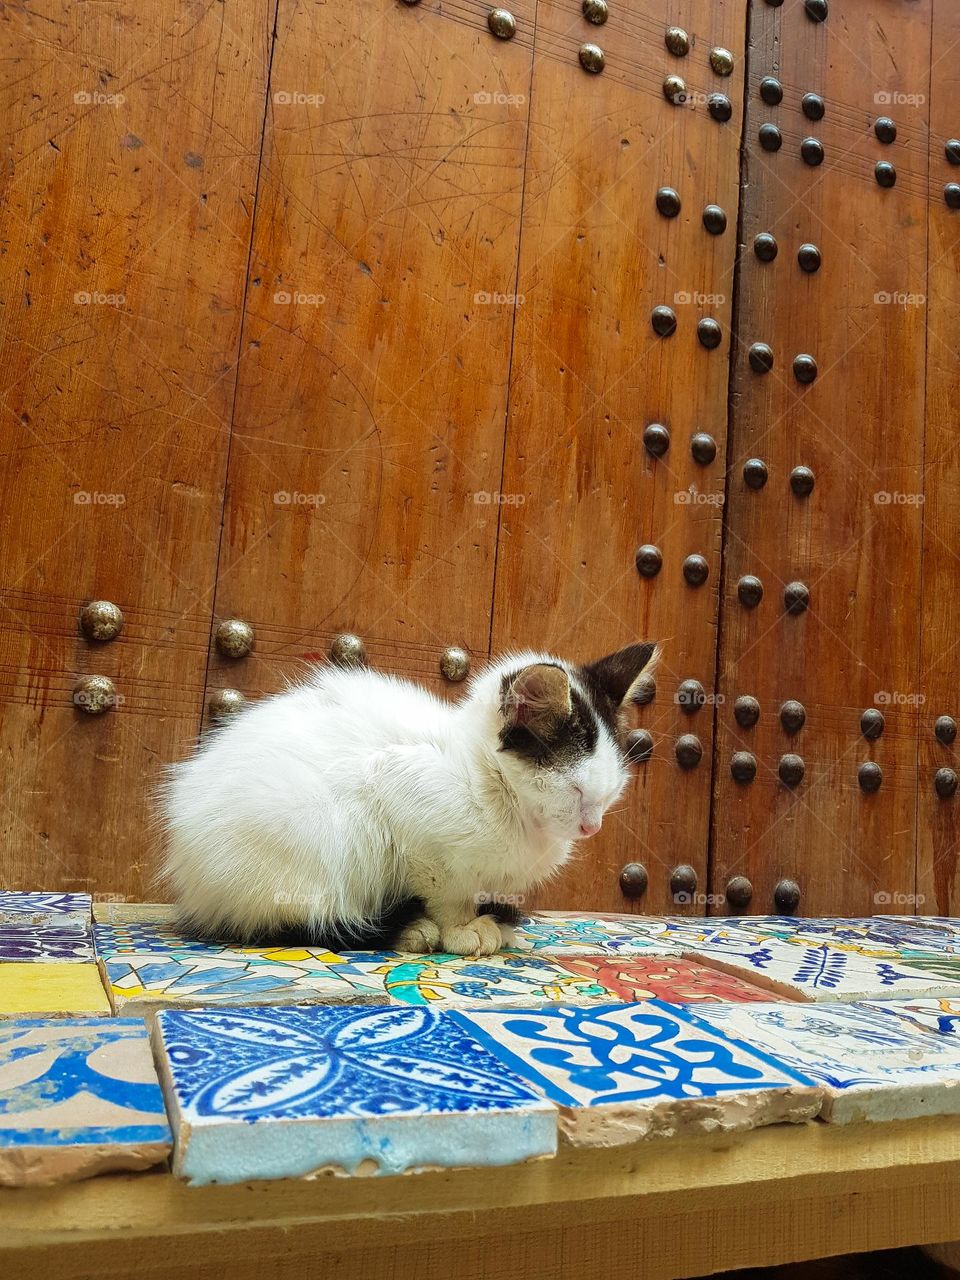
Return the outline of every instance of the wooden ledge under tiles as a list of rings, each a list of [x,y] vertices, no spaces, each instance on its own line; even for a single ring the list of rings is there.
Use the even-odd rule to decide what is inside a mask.
[[[960,1237],[960,1118],[931,1117],[885,1124],[773,1126],[724,1140],[674,1139],[606,1149],[563,1148],[557,1158],[528,1165],[367,1179],[335,1177],[190,1189],[167,1173],[113,1174],[77,1184],[0,1192],[0,1272],[24,1280],[85,1280],[134,1275],[154,1280],[294,1280],[305,1275],[352,1280],[469,1280],[504,1274],[554,1280],[661,1280]]]

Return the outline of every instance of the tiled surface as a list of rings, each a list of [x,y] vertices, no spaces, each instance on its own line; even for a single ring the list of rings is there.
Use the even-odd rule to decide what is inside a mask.
[[[676,953],[675,946],[665,938],[665,924],[658,919],[626,916],[615,919],[585,916],[574,913],[545,912],[523,918],[515,930],[516,950],[532,951],[541,956],[559,957],[597,954],[630,955],[663,955]]]
[[[568,957],[561,962],[569,971],[591,978],[617,1001],[632,1002],[656,999],[683,1004],[704,1001],[767,1001],[778,998],[770,992],[732,974],[677,956],[644,959],[636,957],[615,958],[595,957]]]
[[[929,924],[921,917],[895,919],[880,917],[856,918],[822,918],[812,919],[776,916],[730,918],[725,922],[728,926],[754,930],[766,936],[778,936],[802,945],[823,945],[880,957],[898,954],[904,959],[913,954],[942,956],[946,954],[960,955],[960,931],[951,931],[938,924]]]
[[[177,909],[174,905],[161,903],[136,903],[117,901],[102,901],[94,900],[92,906],[94,922],[122,924],[142,922],[163,923],[172,925],[176,919]]]
[[[511,1163],[553,1153],[556,1143],[556,1113],[453,1020],[430,1009],[367,1009],[295,1008],[281,1010],[205,1011],[163,1010],[155,1030],[165,1055],[165,1086],[171,1115],[178,1135],[175,1171],[195,1184],[304,1176],[325,1168],[346,1173],[401,1172],[409,1169]]]
[[[0,926],[5,924],[20,925],[37,925],[55,916],[62,925],[70,925],[82,929],[90,925],[92,914],[91,896],[84,893],[27,892],[0,891]]]
[[[561,1129],[571,1141],[586,1145],[613,1145],[642,1137],[700,1131],[737,1130],[777,1121],[807,1119],[819,1110],[820,1094],[810,1080],[765,1056],[733,1043],[700,1023],[680,1006],[651,1001],[645,1004],[515,1011],[458,1011],[450,1013],[497,1057],[561,1109]]]
[[[57,917],[50,917],[43,922],[35,925],[16,925],[0,924],[0,963],[11,961],[29,961],[94,962],[96,957],[90,932],[73,926],[60,924]]]
[[[928,1000],[868,1002],[863,1006],[885,1015],[900,1018],[917,1029],[930,1031],[942,1035],[955,1037],[957,1043],[960,1044],[960,999],[941,999]]]
[[[0,962],[0,1020],[32,1015],[65,1016],[106,1015],[112,1011],[103,986],[97,966],[92,963],[42,962]]]
[[[0,1023],[0,1185],[44,1184],[91,1175],[109,1169],[136,1169],[159,1163],[170,1154],[171,1136],[144,1024],[116,1019],[31,1019]]]

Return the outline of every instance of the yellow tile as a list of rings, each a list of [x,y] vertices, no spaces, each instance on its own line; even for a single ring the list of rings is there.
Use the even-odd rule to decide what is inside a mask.
[[[177,908],[173,904],[161,903],[140,903],[116,901],[95,901],[93,903],[93,918],[95,922],[109,924],[150,923],[166,924],[174,922]]]
[[[55,1016],[110,1015],[112,1011],[96,965],[84,963],[36,963],[0,962],[0,1019],[33,1014]]]

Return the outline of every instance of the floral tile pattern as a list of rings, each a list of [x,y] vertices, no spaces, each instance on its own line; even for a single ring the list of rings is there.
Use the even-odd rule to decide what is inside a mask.
[[[729,926],[754,930],[767,936],[777,936],[801,945],[822,945],[879,957],[898,955],[903,959],[915,954],[960,955],[960,932],[952,934],[940,926],[927,924],[924,918],[913,917],[896,919],[881,917],[851,918],[804,918],[772,916],[729,918]]]
[[[46,1184],[95,1174],[107,1169],[139,1169],[164,1161],[171,1149],[171,1135],[143,1022],[109,1019],[27,1019],[0,1023],[0,1185]]]
[[[625,916],[614,919],[559,912],[542,912],[522,918],[515,929],[515,950],[532,951],[541,956],[589,955],[594,954],[642,955],[676,954],[676,948],[666,939],[664,923],[659,919]]]
[[[7,961],[0,964],[0,1020],[25,1016],[75,1017],[109,1015],[111,1008],[96,964],[54,961],[39,963],[32,961]]]
[[[88,932],[74,927],[53,923],[58,917],[51,917],[39,925],[10,925],[0,924],[0,963],[7,961],[35,961],[94,962],[96,957],[91,936]]]
[[[628,956],[624,959],[595,957],[571,957],[562,961],[565,968],[574,973],[591,978],[617,1001],[632,1002],[655,999],[682,1004],[704,1001],[769,1001],[778,997],[732,974],[676,956],[659,959]]]
[[[92,917],[91,895],[84,893],[25,892],[0,891],[0,925],[38,925],[55,916],[61,925],[84,929],[89,928]]]
[[[865,1002],[863,1007],[888,1017],[895,1017],[920,1030],[927,1030],[942,1035],[953,1036],[960,1044],[960,999],[937,999],[910,1001],[883,1001]]]
[[[513,1163],[555,1152],[556,1112],[455,1021],[429,1009],[294,1008],[227,1011],[162,1010],[155,1032],[165,1056],[165,1088],[177,1138],[174,1171],[196,1184],[304,1176],[328,1167],[343,1173],[396,1173],[418,1168]]]

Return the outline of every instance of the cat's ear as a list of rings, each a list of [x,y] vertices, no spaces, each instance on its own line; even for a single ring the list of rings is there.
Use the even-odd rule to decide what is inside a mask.
[[[590,686],[598,689],[609,698],[614,707],[618,708],[633,698],[641,675],[648,676],[653,673],[661,655],[661,646],[657,643],[636,643],[604,657],[582,668],[582,673]]]
[[[558,666],[547,664],[534,664],[524,668],[507,682],[503,694],[501,708],[507,729],[522,725],[538,737],[548,738],[571,713],[572,708],[569,678],[565,671]]]

